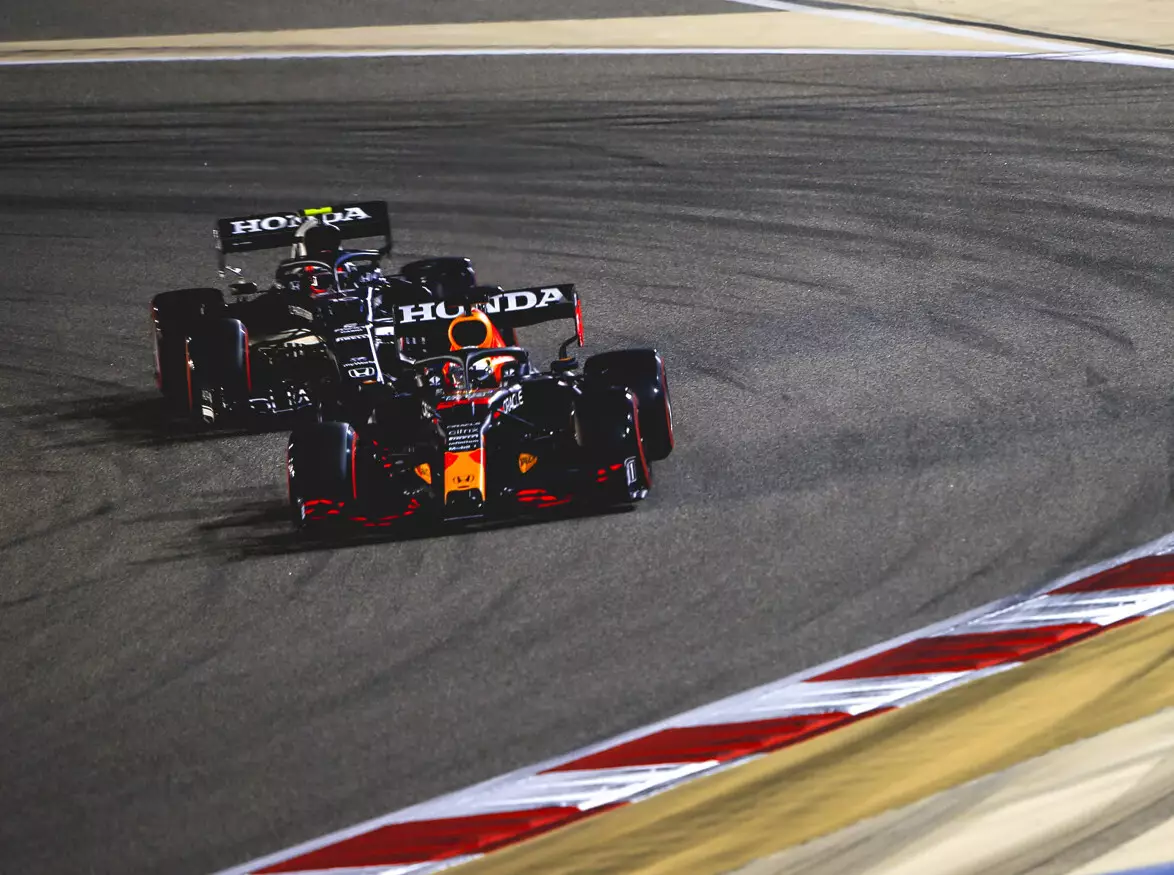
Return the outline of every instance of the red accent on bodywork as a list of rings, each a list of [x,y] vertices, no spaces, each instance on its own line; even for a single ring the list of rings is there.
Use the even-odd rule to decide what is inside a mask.
[[[885,652],[868,657],[809,679],[813,681],[845,680],[876,677],[973,671],[1034,658],[1100,631],[1102,627],[1088,623],[1069,624],[991,632],[941,636],[917,639]]]
[[[446,468],[456,462],[463,453],[445,452],[444,463]],[[483,454],[483,450],[479,449],[468,451],[471,461],[478,465],[482,464]]]
[[[522,503],[535,504],[544,508],[548,508],[566,505],[573,501],[573,495],[560,496],[549,493],[543,493],[529,495],[517,494],[517,500]]]
[[[581,300],[576,295],[575,310],[575,322],[577,342],[579,347],[585,346],[584,331],[581,308]]]
[[[1103,571],[1050,592],[1051,595],[1158,586],[1174,586],[1174,556],[1167,555],[1140,558]]]
[[[585,812],[573,807],[547,807],[469,816],[389,824],[255,871],[255,875],[272,875],[302,871],[402,865],[444,860],[459,856],[484,853],[617,807],[612,803]]]
[[[795,743],[857,719],[852,715],[841,711],[816,714],[796,715],[759,721],[669,728],[566,763],[546,771],[553,772],[630,767],[663,764],[732,760]]]
[[[537,504],[542,507],[553,507],[560,506],[570,503],[574,498],[573,494],[561,495],[550,493],[543,489],[537,488],[533,488],[518,491],[515,496],[520,503]]]

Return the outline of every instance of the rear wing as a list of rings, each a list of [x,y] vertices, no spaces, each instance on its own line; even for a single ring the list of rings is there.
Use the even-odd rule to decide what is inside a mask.
[[[516,328],[564,319],[574,320],[575,334],[567,343],[577,342],[577,346],[583,346],[584,340],[580,299],[573,284],[556,285],[505,290],[499,288],[478,286],[461,296],[464,300],[427,301],[395,305],[396,332],[400,337],[447,342],[449,324],[455,319],[468,313],[470,307],[482,310],[508,341]]]
[[[313,218],[330,223],[339,229],[344,239],[383,237],[383,245],[378,251],[380,255],[391,252],[392,240],[387,204],[381,200],[330,206],[315,207],[298,210],[219,219],[214,232],[219,258],[220,269],[223,274],[227,267],[225,257],[230,254],[279,248],[293,245],[296,241],[296,231],[309,219]],[[240,270],[230,269],[239,274]]]

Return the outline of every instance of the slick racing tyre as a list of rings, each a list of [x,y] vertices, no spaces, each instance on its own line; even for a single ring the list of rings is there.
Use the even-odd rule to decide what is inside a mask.
[[[461,257],[439,257],[411,262],[401,267],[400,274],[412,282],[422,285],[429,289],[436,300],[441,301],[461,299],[476,287],[476,277],[471,261]]]
[[[674,434],[671,406],[663,359],[655,349],[629,349],[602,353],[588,358],[583,369],[589,384],[625,387],[636,397],[639,409],[640,432],[648,461],[659,461],[669,456],[674,446]]]
[[[207,423],[216,422],[235,409],[242,409],[247,403],[251,390],[251,373],[247,331],[241,320],[229,318],[204,319],[195,327],[187,347],[187,363],[189,370],[189,408]]]
[[[605,502],[628,502],[645,498],[651,485],[651,478],[639,426],[638,402],[632,393],[625,389],[608,387],[586,389],[576,402],[574,418],[575,433],[597,482],[603,486]]]
[[[212,288],[192,288],[165,292],[157,295],[151,300],[152,317],[155,333],[155,372],[157,385],[164,396],[178,408],[187,409],[188,367],[186,349],[188,339],[195,326],[206,316],[217,312],[225,305],[220,290]]]
[[[290,510],[295,526],[302,531],[341,521],[357,498],[356,453],[358,435],[349,424],[337,422],[326,422],[299,427],[291,435],[287,453],[287,470]]]

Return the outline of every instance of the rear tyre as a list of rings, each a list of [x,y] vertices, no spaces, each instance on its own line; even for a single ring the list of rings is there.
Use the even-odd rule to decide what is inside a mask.
[[[439,257],[412,262],[400,268],[400,274],[414,283],[418,283],[428,288],[436,299],[442,301],[459,299],[476,287],[476,277],[471,261],[462,257]]]
[[[187,345],[187,362],[190,380],[190,407],[207,423],[216,422],[232,411],[242,409],[247,402],[251,391],[251,373],[247,331],[241,320],[229,318],[204,319],[197,324]]]
[[[588,383],[624,387],[636,397],[639,408],[639,425],[646,456],[649,461],[659,461],[669,456],[675,444],[671,406],[663,358],[655,349],[633,349],[608,352],[589,357],[583,367]]]
[[[640,432],[638,402],[632,393],[624,389],[608,388],[586,390],[576,402],[574,415],[575,433],[591,467],[589,472],[601,487],[605,503],[621,503],[643,499],[651,486],[651,477]]]
[[[357,496],[356,452],[358,435],[348,423],[326,422],[299,427],[291,435],[287,453],[287,470],[290,510],[295,526],[301,531],[318,530],[345,517]]]
[[[224,308],[223,294],[215,288],[195,288],[164,292],[153,297],[151,305],[155,337],[155,373],[157,386],[165,397],[177,408],[187,410],[187,393],[188,367],[186,349],[188,339],[198,323],[206,316],[215,314]]]

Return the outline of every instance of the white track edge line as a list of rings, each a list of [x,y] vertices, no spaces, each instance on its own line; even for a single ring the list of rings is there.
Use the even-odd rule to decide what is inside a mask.
[[[16,57],[0,57],[0,67],[68,66],[95,64],[187,63],[305,60],[458,57],[608,56],[836,56],[1068,61],[1174,69],[1174,58],[1116,51],[1077,48],[1067,44],[1055,44],[1057,48],[1037,51],[995,51],[892,49],[689,47],[571,48],[509,48],[322,50],[314,51],[276,50],[253,53],[223,53],[163,54],[24,58]]]

